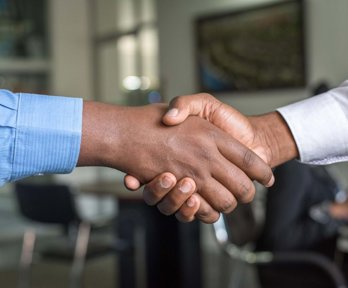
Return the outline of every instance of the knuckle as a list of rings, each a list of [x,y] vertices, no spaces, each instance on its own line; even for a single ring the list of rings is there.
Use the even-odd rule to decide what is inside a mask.
[[[219,212],[225,213],[229,213],[233,211],[236,207],[237,205],[237,201],[233,198],[229,198],[231,199],[225,199],[222,203],[219,210],[221,211]]]
[[[203,221],[206,219],[209,219],[210,216],[211,218],[212,210],[207,207],[201,207],[197,213],[197,218]]]
[[[170,106],[173,107],[178,107],[180,105],[181,101],[181,100],[183,96],[175,96],[170,102]]]
[[[220,215],[217,211],[213,210],[210,206],[206,206],[202,207],[202,205],[196,214],[195,213],[196,218],[205,223],[210,224],[215,222],[219,219],[219,215]]]
[[[252,201],[255,195],[256,189],[252,182],[250,180],[248,184],[242,183],[240,186],[240,191],[238,195],[238,200],[242,203],[248,203]]]
[[[212,224],[216,222],[219,218],[220,217],[219,213],[212,213],[207,217],[203,217],[197,216],[198,219],[203,222],[207,224]]]
[[[210,126],[212,127],[207,127],[206,132],[204,135],[205,137],[209,137],[210,140],[215,142],[215,140],[219,138],[220,135],[221,137],[221,131],[217,130],[215,126]]]
[[[206,101],[212,100],[214,99],[215,101],[215,96],[214,98],[211,94],[203,92],[204,93],[201,93],[198,95]]]
[[[240,202],[243,203],[248,203],[252,202],[253,198],[254,200],[255,194],[255,189],[252,191],[251,191],[246,195],[242,198],[241,198]]]
[[[243,161],[243,166],[245,169],[249,169],[252,168],[256,160],[256,156],[252,151],[248,149],[244,154]]]
[[[209,224],[212,224],[218,221],[220,217],[220,214],[216,214],[214,217],[212,217],[211,221],[213,221]]]

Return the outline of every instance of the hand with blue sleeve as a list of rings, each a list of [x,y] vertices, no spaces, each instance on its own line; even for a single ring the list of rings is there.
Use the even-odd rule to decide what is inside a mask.
[[[163,172],[169,172],[178,179],[191,178],[180,187],[188,193],[195,191],[200,198],[200,203],[205,203],[205,208],[197,211],[197,217],[206,222],[216,221],[219,212],[231,212],[239,201],[246,202],[253,198],[255,191],[251,178],[267,184],[272,178],[272,172],[269,166],[250,150],[225,132],[199,117],[190,117],[182,124],[170,127],[164,125],[161,121],[162,116],[167,109],[167,105],[151,105],[139,107],[125,107],[88,101],[83,102],[82,99],[21,93],[14,93],[0,89],[0,136],[1,158],[0,181],[3,183],[34,175],[49,173],[68,173],[78,166],[104,166],[114,168],[134,176],[143,183],[147,183]],[[169,202],[169,209],[174,204]]]

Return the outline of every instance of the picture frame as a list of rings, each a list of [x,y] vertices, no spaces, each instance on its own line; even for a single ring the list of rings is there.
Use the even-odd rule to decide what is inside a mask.
[[[221,92],[246,91],[256,91],[272,89],[281,89],[305,87],[306,83],[305,31],[304,18],[304,0],[288,0],[230,12],[198,17],[195,22],[197,74],[199,90],[212,93]]]

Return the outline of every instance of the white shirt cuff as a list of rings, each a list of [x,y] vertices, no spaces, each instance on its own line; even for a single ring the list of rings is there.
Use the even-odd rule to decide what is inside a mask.
[[[347,118],[348,108],[348,86],[343,86],[309,99],[286,106],[278,109],[278,111],[283,117],[287,123],[292,133],[298,148],[300,156],[300,161],[311,164],[327,164],[344,161],[348,161],[348,122]]]

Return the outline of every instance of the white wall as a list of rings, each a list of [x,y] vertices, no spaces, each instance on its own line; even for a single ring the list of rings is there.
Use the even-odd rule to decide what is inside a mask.
[[[194,39],[192,22],[196,16],[223,11],[229,11],[250,5],[280,1],[252,0],[178,0],[174,1],[168,0],[158,0],[158,11],[160,58],[160,73],[165,95],[169,99],[177,95],[196,92]],[[308,30],[307,37],[307,44],[309,87],[323,79],[327,79],[331,85],[337,85],[348,77],[348,61],[345,60],[348,49],[348,40],[346,27],[348,27],[348,0],[308,0],[307,23]],[[250,93],[244,93],[240,95],[220,94],[216,96],[228,103],[232,104],[240,110],[247,114],[262,113],[272,110],[279,106],[299,100],[307,96],[307,89],[299,90],[279,90],[270,92]]]
[[[50,20],[52,63],[52,78],[51,83],[52,89],[52,93],[67,96],[83,97],[85,99],[92,99],[91,72],[91,50],[88,20],[88,1],[84,0],[50,0]]]

